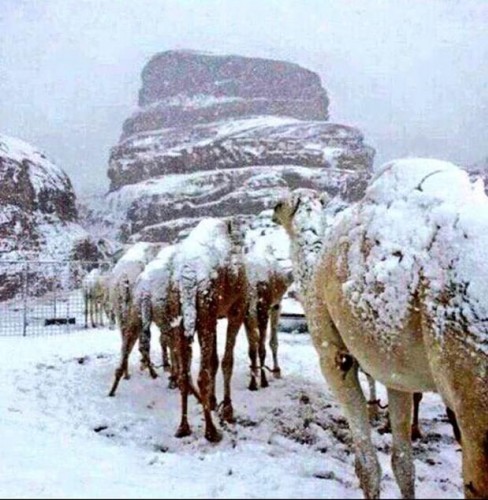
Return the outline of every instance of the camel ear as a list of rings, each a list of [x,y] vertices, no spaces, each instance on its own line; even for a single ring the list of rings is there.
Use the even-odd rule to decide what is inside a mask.
[[[293,201],[294,201],[293,210],[291,214],[291,217],[293,217],[296,213],[302,201],[300,196],[298,195],[296,196],[294,196]]]

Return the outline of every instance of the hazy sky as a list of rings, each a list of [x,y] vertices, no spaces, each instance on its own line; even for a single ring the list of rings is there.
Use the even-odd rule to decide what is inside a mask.
[[[136,105],[142,67],[154,53],[169,49],[182,48],[283,59],[298,63],[318,73],[331,98],[330,120],[361,127],[369,144],[377,148],[377,163],[407,155],[431,156],[467,164],[488,156],[488,0],[111,0],[0,0],[0,132],[19,137],[40,147],[69,174],[78,191],[108,189],[107,164],[110,148],[118,139],[123,121]]]

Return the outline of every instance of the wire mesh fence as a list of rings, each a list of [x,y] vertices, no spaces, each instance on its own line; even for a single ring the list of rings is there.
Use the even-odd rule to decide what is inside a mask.
[[[110,269],[112,263],[101,261],[0,261],[0,336],[19,336],[46,335],[69,332],[85,327],[85,302],[82,287],[82,279],[93,269],[98,268],[103,273]]]

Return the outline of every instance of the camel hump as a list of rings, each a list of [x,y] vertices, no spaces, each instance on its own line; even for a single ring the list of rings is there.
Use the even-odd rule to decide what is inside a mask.
[[[425,313],[440,339],[452,324],[462,331],[466,341],[488,354],[488,300],[488,200],[482,182],[473,182],[467,173],[452,163],[436,160],[415,158],[393,161],[381,167],[360,202],[337,217],[326,236],[326,253],[331,255],[340,248],[344,261],[341,266],[343,277],[342,289],[357,316],[364,318],[386,335],[402,330],[412,309],[412,300],[418,290],[422,290]]]

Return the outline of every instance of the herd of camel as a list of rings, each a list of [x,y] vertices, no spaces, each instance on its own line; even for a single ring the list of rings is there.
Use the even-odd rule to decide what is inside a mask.
[[[311,189],[295,189],[275,205],[271,225],[283,226],[289,236],[291,268],[274,254],[266,237],[246,240],[246,224],[240,219],[203,219],[181,242],[167,246],[140,242],[133,245],[106,276],[94,269],[84,281],[85,296],[92,298],[91,322],[102,306],[121,330],[122,352],[109,395],[114,396],[122,376],[129,379],[128,358],[138,339],[142,368],[147,368],[152,377],[157,376],[150,354],[150,325],[159,326],[164,369],[170,373],[170,384],[181,389],[181,420],[176,434],[179,438],[192,433],[186,412],[190,393],[202,404],[205,420],[205,438],[214,443],[222,438],[212,419],[212,412],[220,410],[223,421],[235,422],[230,389],[237,333],[243,324],[248,335],[251,379],[248,389],[266,388],[266,331],[270,321],[273,367],[269,369],[276,378],[282,376],[277,357],[280,302],[292,283],[296,287],[324,378],[346,417],[353,440],[356,473],[366,498],[379,498],[381,473],[377,453],[371,439],[370,407],[359,382],[358,369],[369,375],[369,380],[381,382],[387,389],[392,441],[392,468],[403,498],[414,498],[415,474],[411,442],[413,406],[421,392],[439,392],[456,427],[458,440],[462,442],[464,491],[466,498],[488,498],[488,258],[488,200],[481,181],[471,181],[465,172],[451,163],[425,159],[408,159],[391,162],[378,169],[361,200],[349,205]],[[218,365],[216,321],[227,317],[227,334],[222,365],[225,395],[220,405],[215,395],[215,382]],[[197,336],[201,353],[200,369],[196,386],[191,377],[192,343]]]

